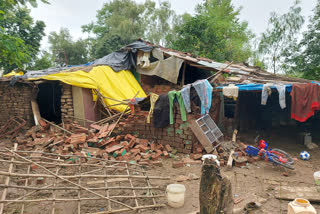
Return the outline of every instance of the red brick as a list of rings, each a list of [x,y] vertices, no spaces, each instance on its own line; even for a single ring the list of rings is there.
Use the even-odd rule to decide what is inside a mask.
[[[140,161],[139,164],[141,165],[145,165],[146,166],[150,165],[150,163],[146,161]]]
[[[135,146],[135,148],[140,149],[140,151],[145,153],[149,148],[143,145],[139,145]]]
[[[180,168],[184,166],[184,162],[180,161],[175,161],[173,162],[172,163],[172,168]]]
[[[257,157],[251,157],[256,161],[262,160],[261,159],[261,157],[259,156],[255,156]]]
[[[197,146],[196,152],[198,153],[202,153],[202,148],[198,147]]]
[[[152,157],[151,157],[153,161],[154,161],[158,160],[161,156],[162,152],[161,153],[157,153],[152,155]]]
[[[143,159],[150,159],[152,156],[152,154],[150,153],[148,154],[142,155]]]
[[[129,143],[129,148],[133,148],[136,142],[135,139],[131,139]]]
[[[150,149],[153,151],[157,150],[156,149],[156,144],[155,143],[151,143],[150,145]]]
[[[157,145],[157,149],[159,150],[164,151],[164,148],[162,144],[158,144],[160,145]]]
[[[146,139],[136,139],[136,143],[140,145],[146,146],[147,147],[148,146],[148,142],[150,142]]]
[[[166,144],[165,147],[166,151],[171,152],[172,152],[172,149],[170,145],[168,144]]]
[[[136,161],[140,161],[141,157],[141,155],[139,154],[137,154],[134,159]]]
[[[168,159],[169,155],[167,151],[163,151],[163,155],[166,159],[167,157]]]
[[[84,143],[86,142],[86,138],[87,138],[86,134],[82,133],[78,134],[72,134],[70,137],[70,141],[71,139],[70,143],[76,145],[74,144]]]
[[[123,146],[120,145],[116,145],[111,147],[106,149],[105,151],[108,153],[112,153],[116,151],[121,149]]]
[[[140,149],[136,148],[132,148],[134,149],[130,149],[130,152],[133,154],[140,152]]]
[[[99,130],[103,127],[100,126],[95,124],[91,124],[90,127],[94,129]]]

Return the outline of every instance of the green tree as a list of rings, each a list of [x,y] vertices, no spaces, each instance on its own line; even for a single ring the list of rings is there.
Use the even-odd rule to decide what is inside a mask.
[[[168,1],[161,1],[158,8],[156,4],[153,0],[148,0],[143,3],[138,3],[132,0],[113,0],[107,2],[98,12],[96,17],[98,21],[82,26],[83,31],[94,34],[93,43],[92,55],[96,58],[104,56],[134,41],[139,38],[145,38],[151,42],[165,44],[167,35],[171,32],[173,26],[169,23],[174,20],[176,16]]]
[[[22,65],[29,62],[36,55],[39,50],[41,40],[44,34],[44,23],[40,21],[35,22],[30,15],[30,11],[24,6],[29,2],[33,7],[37,7],[37,0],[2,0],[0,3],[0,67],[4,68],[7,73],[13,68],[18,67],[22,67]],[[49,3],[47,1],[43,0],[41,1],[45,3]]]
[[[319,80],[320,78],[320,0],[318,0],[316,6],[313,11],[314,11],[314,15],[310,19],[307,31],[303,33],[303,38],[300,43],[297,50],[293,53],[295,53],[290,59],[289,56],[287,62],[293,64],[290,71],[295,74],[302,74],[302,77],[310,79],[314,79]]]
[[[51,52],[55,59],[55,62],[60,65],[77,65],[86,63],[90,61],[89,48],[89,42],[86,40],[80,39],[76,41],[73,41],[73,40],[68,29],[64,28],[62,28],[58,33],[56,32],[51,32],[48,38],[51,46],[50,47]]]
[[[286,69],[285,61],[286,57],[292,53],[295,48],[295,44],[298,44],[297,38],[301,28],[304,22],[304,18],[301,14],[301,8],[299,5],[300,1],[296,0],[293,6],[291,6],[288,12],[282,15],[276,14],[275,12],[271,13],[271,16],[269,20],[269,26],[266,32],[262,33],[261,39],[259,44],[258,51],[260,54],[264,55],[264,59],[269,66],[272,67],[274,74],[278,70]]]
[[[46,51],[42,51],[41,54],[42,55],[37,56],[33,61],[27,68],[27,70],[41,70],[49,68],[54,66],[54,61],[53,57],[50,53]]]
[[[171,43],[171,47],[174,49],[193,53],[197,55],[214,59],[218,61],[234,61],[238,62],[247,61],[251,54],[251,49],[249,42],[253,35],[248,29],[248,25],[247,22],[240,22],[238,17],[240,13],[240,9],[236,9],[231,3],[231,0],[206,0],[203,4],[199,4],[196,9],[196,15],[192,17],[186,17],[185,21],[182,25],[177,27],[177,35]]]

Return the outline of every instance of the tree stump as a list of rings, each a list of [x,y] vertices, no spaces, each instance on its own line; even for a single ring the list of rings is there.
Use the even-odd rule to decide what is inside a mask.
[[[232,213],[233,207],[233,202],[231,182],[228,178],[223,178],[221,175],[219,166],[211,160],[206,159],[204,164],[202,167],[202,172],[200,186],[200,197],[199,195],[200,203],[200,214],[220,214],[222,213],[227,214]]]

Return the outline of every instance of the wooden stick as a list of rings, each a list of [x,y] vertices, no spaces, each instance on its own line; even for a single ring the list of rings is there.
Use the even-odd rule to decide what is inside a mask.
[[[72,175],[68,176],[59,176],[59,178],[67,179],[78,178],[127,178],[140,179],[144,179],[148,178],[150,179],[169,180],[170,178],[171,177],[152,176],[144,176],[126,175]],[[0,171],[0,175],[10,176],[15,177],[44,177],[51,178],[55,177],[54,173],[48,173],[52,175],[44,174],[27,174],[13,173]],[[36,163],[35,163],[33,164],[40,165]],[[46,167],[41,166],[44,168]]]
[[[117,125],[124,114],[127,110],[128,110],[129,106],[128,104],[125,110],[124,110],[116,122],[112,129],[108,134],[108,136],[110,136]],[[133,98],[134,98],[139,94],[139,90],[134,96]]]
[[[50,213],[54,214],[55,212],[55,206],[56,204],[55,199],[56,197],[55,190],[52,190],[52,196],[54,200],[52,206],[52,212]],[[53,187],[56,187],[57,179],[58,178],[54,178],[53,185]],[[60,169],[57,165],[55,174],[59,175],[58,174]],[[60,160],[60,157],[58,157],[58,160]]]
[[[24,212],[24,209],[25,205],[23,202],[21,209],[21,214],[25,213]],[[28,185],[29,180],[28,177],[25,181],[25,187],[29,186]],[[30,172],[31,167],[30,163],[27,170],[27,174],[31,173]],[[25,197],[25,196],[27,192],[25,189],[24,192],[23,196]]]
[[[108,206],[107,204],[108,211],[111,211],[112,210],[111,203],[112,202],[108,201]],[[108,188],[108,183],[107,178],[104,179],[105,188]],[[105,167],[105,164],[107,163],[103,162],[104,174],[107,175],[107,171]],[[105,192],[105,194],[108,196],[106,197],[110,197],[109,193],[109,189],[107,189]]]
[[[126,165],[127,171],[126,169],[128,176],[130,176],[130,173],[128,169],[128,163],[126,163]],[[135,201],[136,207],[140,207],[139,206],[137,198],[135,198]],[[133,188],[133,184],[131,179],[129,178],[129,182],[131,187]],[[135,197],[136,197],[136,193],[134,189],[132,189],[133,195]]]
[[[87,213],[90,214],[110,214],[119,213],[127,211],[130,211],[130,209],[124,208],[122,209],[111,211],[105,211],[93,213]],[[157,208],[164,207],[167,205],[163,204],[159,204],[155,205],[149,205],[137,207],[134,208],[137,210],[144,209]]]
[[[230,66],[233,64],[233,61],[230,63],[225,67],[217,72],[213,75],[212,75],[206,79],[208,80],[213,77],[216,77],[217,76]],[[213,78],[212,82],[214,80]]]
[[[151,193],[152,197],[153,195],[153,194],[151,190],[152,188],[150,182],[148,178],[146,178],[146,180],[148,187],[148,192]],[[154,206],[155,204],[156,206],[156,202],[154,198],[152,198]],[[143,169],[142,168],[143,172],[144,177],[146,174],[145,170]]]
[[[134,210],[136,209],[124,203],[111,199],[108,198],[87,188],[77,184],[61,176],[59,176],[49,170],[41,165],[38,164],[21,156],[13,151],[7,149],[8,151],[25,160],[36,165],[44,170],[50,174],[57,177],[58,178],[76,186],[85,190],[91,193],[107,200],[111,200],[111,201],[129,208],[129,210]],[[2,214],[1,212],[0,214]]]
[[[122,189],[126,189],[133,190],[131,189],[138,190],[148,190],[149,188],[152,189],[160,189],[160,187],[159,186],[151,187],[126,187],[118,186],[116,187],[102,187],[88,188],[86,189],[93,190],[109,190]],[[26,186],[10,185],[0,184],[0,187],[3,188],[13,188],[20,189],[35,190],[39,191],[40,190],[44,190],[42,187],[32,187]],[[82,188],[72,187],[50,187],[51,185],[50,186],[46,186],[45,190],[77,190],[81,189]]]
[[[95,123],[95,121],[89,120],[88,119],[80,118],[73,116],[67,115],[64,117],[73,118],[79,120],[85,121],[91,123]]]
[[[8,188],[5,188],[2,193],[1,200],[5,200],[6,198],[6,196]],[[14,165],[13,163],[10,163],[8,171],[8,174],[10,174],[12,173]],[[9,185],[10,179],[10,175],[6,176],[5,185]],[[4,205],[2,202],[0,205],[0,214],[2,214],[4,209]],[[16,151],[18,146],[18,144],[16,143],[14,143],[14,149],[12,150]],[[14,161],[14,157],[13,158],[12,156],[11,161]]]
[[[73,133],[55,124],[43,118],[41,119],[43,120],[51,125],[53,125],[53,126],[62,130],[72,135]]]
[[[81,199],[80,201],[81,197],[81,189],[79,189],[78,192],[78,200],[79,198],[78,205],[78,214],[81,214]],[[79,175],[81,175],[82,168],[81,163],[81,158],[77,161],[79,162],[78,171]],[[78,184],[81,185],[81,178],[78,179]]]
[[[185,83],[185,78],[186,66],[186,62],[184,62],[183,71],[182,76],[181,85],[182,87]]]
[[[48,202],[52,201],[61,202],[68,202],[81,201],[100,200],[106,200],[99,197],[94,197],[96,198],[65,198],[61,199],[57,198],[50,198],[38,199],[20,200],[1,200],[0,203],[26,203],[43,202]],[[145,199],[152,198],[157,198],[166,197],[166,195],[160,195],[150,196],[140,195],[135,197],[133,196],[110,196],[111,199],[128,199],[143,198],[147,198]]]

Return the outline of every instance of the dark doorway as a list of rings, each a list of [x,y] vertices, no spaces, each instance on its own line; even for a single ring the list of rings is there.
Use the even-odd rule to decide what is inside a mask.
[[[61,123],[61,94],[62,94],[61,90],[61,86],[59,82],[51,81],[53,82],[42,83],[38,85],[39,91],[37,96],[37,100],[39,107],[41,117],[45,118],[46,120],[51,121],[57,123]]]

